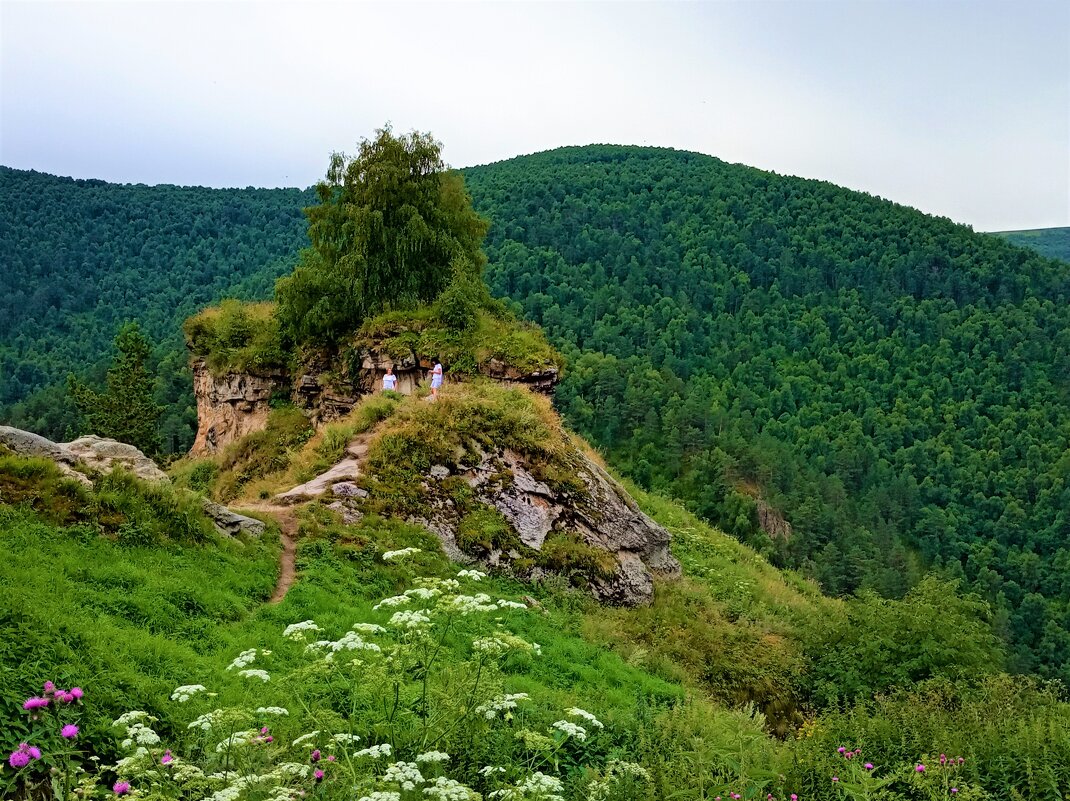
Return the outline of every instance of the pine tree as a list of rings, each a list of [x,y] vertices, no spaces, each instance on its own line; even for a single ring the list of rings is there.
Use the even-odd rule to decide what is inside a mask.
[[[162,447],[157,425],[165,408],[156,403],[154,396],[154,379],[145,366],[151,352],[151,345],[136,322],[129,322],[121,326],[114,341],[116,357],[107,374],[107,389],[99,393],[71,374],[67,377],[70,395],[86,420],[91,433],[133,445],[150,454],[158,453]]]

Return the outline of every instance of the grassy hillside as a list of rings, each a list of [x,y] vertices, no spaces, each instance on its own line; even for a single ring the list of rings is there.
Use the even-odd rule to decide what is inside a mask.
[[[1070,227],[1036,229],[1019,231],[997,232],[997,235],[1016,245],[1034,250],[1044,256],[1070,262]]]
[[[947,586],[931,597],[895,602],[867,620],[864,603],[824,599],[813,584],[771,568],[758,554],[664,499],[637,492],[641,507],[670,530],[686,577],[658,585],[655,604],[642,610],[602,609],[563,580],[524,585],[506,575],[460,573],[425,530],[376,514],[348,526],[317,503],[299,510],[298,581],[279,605],[264,604],[273,586],[276,537],[244,542],[219,541],[176,491],[153,489],[113,474],[88,491],[65,481],[46,463],[0,455],[0,540],[10,557],[0,567],[0,746],[14,753],[24,741],[44,752],[19,778],[43,779],[54,765],[62,782],[71,764],[56,732],[60,722],[77,722],[78,759],[132,757],[117,768],[105,767],[103,782],[130,781],[135,791],[163,798],[206,797],[234,783],[234,771],[256,780],[260,795],[301,789],[326,800],[397,791],[404,800],[428,795],[392,784],[389,762],[410,762],[426,781],[443,775],[489,797],[500,789],[516,798],[711,799],[721,797],[839,799],[845,788],[883,785],[905,798],[945,798],[949,779],[964,797],[1053,799],[1070,790],[1067,707],[1044,687],[987,673],[985,665],[971,664],[970,643],[984,638]],[[314,440],[250,440],[223,457],[239,469],[258,463],[266,448],[278,448],[264,481],[330,458],[331,442],[384,418],[409,431],[422,401],[373,398]],[[906,657],[931,666],[927,680],[898,690],[886,684],[879,700],[845,698],[819,713],[810,676],[878,676],[877,662],[898,666]],[[466,422],[492,414],[506,430],[529,414],[519,404],[466,387],[470,410],[446,436],[464,436]],[[32,721],[20,705],[48,680],[85,691],[82,700]],[[879,625],[901,609],[936,636],[915,640],[897,617],[893,631]],[[134,709],[155,734],[110,722]],[[841,747],[862,747],[873,773],[836,752]],[[547,776],[545,793],[515,790],[536,772]],[[541,422],[550,438],[564,436],[555,417],[544,407]],[[0,784],[10,796],[19,782],[6,766]],[[359,754],[372,746],[392,748],[389,760]],[[184,464],[181,475],[213,476],[198,463]],[[851,625],[865,628],[863,644],[843,635]],[[940,765],[939,753],[965,757],[962,765]],[[941,643],[960,657],[940,663]]]

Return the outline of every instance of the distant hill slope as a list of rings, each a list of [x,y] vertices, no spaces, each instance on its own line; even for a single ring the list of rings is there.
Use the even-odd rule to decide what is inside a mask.
[[[478,210],[491,218],[489,282],[497,294],[512,297],[573,360],[557,401],[571,424],[609,455],[612,463],[641,485],[681,497],[689,507],[785,564],[814,575],[833,593],[868,588],[899,596],[931,565],[965,580],[993,604],[1016,669],[1070,677],[1070,465],[1065,454],[1070,443],[1070,273],[1065,264],[909,208],[821,182],[784,177],[700,155],[662,149],[592,146],[540,153],[465,171]],[[66,208],[56,200],[48,217],[17,216],[18,238],[5,229],[0,254],[40,264],[64,248],[72,286],[79,287],[72,250],[107,264],[109,248],[131,253],[139,215],[182,197],[189,220],[198,202],[218,209],[223,191],[105,186],[119,221],[109,237],[93,239],[93,205]],[[84,332],[61,316],[38,313],[9,338],[3,325],[4,376],[14,367],[28,373],[16,393],[78,366],[77,353],[104,354],[102,342],[86,348]],[[202,238],[182,228],[152,228],[161,247],[175,247],[169,263],[198,265],[197,252],[225,263],[231,242],[236,287],[265,295],[279,264],[239,258],[241,242],[256,242],[269,217],[257,215],[244,227],[217,212],[215,235]],[[280,259],[300,246],[300,192],[262,193],[294,234],[266,233]],[[136,305],[114,292],[102,316],[155,315],[156,331],[180,317],[149,292]],[[131,256],[117,273],[96,272],[139,293],[161,264]],[[5,208],[17,209],[23,198],[57,192],[48,176],[25,174],[21,193],[8,192],[4,173]],[[44,268],[26,282],[37,293]]]
[[[1070,227],[1059,227],[1055,228],[1037,229],[1018,231],[996,232],[996,235],[1004,237],[1008,241],[1016,245],[1032,249],[1044,256],[1070,262]]]

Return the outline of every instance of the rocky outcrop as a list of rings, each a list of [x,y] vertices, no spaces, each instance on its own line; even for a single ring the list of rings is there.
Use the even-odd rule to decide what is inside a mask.
[[[121,467],[142,480],[153,482],[169,482],[169,478],[155,463],[136,447],[111,439],[88,435],[59,446],[92,470],[106,473],[117,467]]]
[[[207,499],[202,499],[202,508],[205,514],[211,521],[220,534],[230,537],[237,537],[243,535],[255,538],[262,536],[266,528],[262,521],[240,514]]]
[[[617,564],[611,575],[591,575],[589,589],[600,602],[617,605],[639,605],[651,602],[654,590],[653,575],[679,576],[681,566],[669,552],[670,534],[641,511],[624,489],[603,469],[584,454],[577,452],[576,475],[586,487],[586,492],[556,491],[532,475],[522,457],[508,450],[497,454],[483,454],[478,465],[458,468],[456,474],[466,481],[483,503],[496,509],[514,530],[523,546],[537,553],[555,532],[578,536],[585,546],[611,555]],[[458,533],[460,521],[451,503],[433,502],[435,513],[419,521],[438,536],[448,554],[458,559]],[[510,553],[495,548],[479,559],[491,566],[499,566],[525,557],[520,550]],[[443,465],[430,468],[426,480],[434,497],[433,485],[455,474]]]
[[[559,380],[559,370],[555,367],[551,367],[541,370],[526,372],[521,371],[496,359],[490,359],[482,372],[489,377],[506,384],[524,386],[532,390],[546,394],[551,394]]]
[[[266,375],[254,375],[243,373],[229,373],[219,376],[214,376],[202,359],[192,363],[194,390],[197,406],[198,428],[192,451],[196,455],[212,454],[249,433],[263,429],[266,425],[272,397],[281,392],[289,393],[289,383],[285,373],[279,371]]]
[[[47,458],[55,463],[63,473],[86,485],[91,483],[86,473],[105,473],[117,467],[127,470],[143,480],[154,482],[169,482],[168,477],[155,463],[136,447],[111,439],[90,435],[81,437],[69,443],[56,443],[39,435],[8,426],[0,426],[0,443],[15,453],[24,456]]]

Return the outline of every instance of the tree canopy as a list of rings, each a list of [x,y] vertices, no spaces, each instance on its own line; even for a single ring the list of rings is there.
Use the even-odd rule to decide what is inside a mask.
[[[455,276],[479,276],[485,261],[481,248],[488,224],[474,211],[461,174],[447,170],[441,156],[441,145],[428,134],[415,132],[396,137],[388,127],[361,142],[356,157],[333,154],[326,178],[315,187],[319,203],[306,209],[311,246],[302,251],[294,273],[277,281],[276,292],[282,331],[295,341],[331,342],[355,331],[366,318],[391,309],[403,309],[434,301]]]

